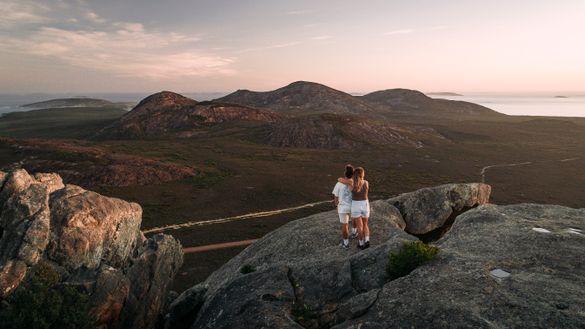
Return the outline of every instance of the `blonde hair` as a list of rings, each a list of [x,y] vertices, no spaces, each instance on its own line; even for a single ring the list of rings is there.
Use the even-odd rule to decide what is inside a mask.
[[[353,190],[356,192],[360,192],[364,184],[364,180],[365,172],[364,168],[360,167],[356,167],[354,171],[353,180]]]

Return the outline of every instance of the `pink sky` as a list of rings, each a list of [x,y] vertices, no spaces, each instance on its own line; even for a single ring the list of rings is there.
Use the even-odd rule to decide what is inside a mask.
[[[315,81],[349,92],[362,92],[399,87],[430,91],[476,92],[585,92],[585,0],[550,1],[399,1],[251,1],[172,1],[168,2],[128,0],[118,2],[1,0],[0,11],[0,92],[149,92],[163,89],[181,91],[228,91],[239,89],[270,90],[297,80]]]

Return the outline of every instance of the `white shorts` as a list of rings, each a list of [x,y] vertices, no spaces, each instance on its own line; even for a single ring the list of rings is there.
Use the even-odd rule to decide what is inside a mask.
[[[352,201],[351,212],[351,217],[354,218],[362,217],[365,218],[369,218],[370,214],[370,210],[369,201],[367,200],[362,200],[358,201]]]
[[[342,224],[347,224],[349,222],[350,214],[351,213],[339,213],[339,219]]]

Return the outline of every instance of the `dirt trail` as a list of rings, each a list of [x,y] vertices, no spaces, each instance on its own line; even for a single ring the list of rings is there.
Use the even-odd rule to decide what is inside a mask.
[[[512,167],[519,166],[535,164],[540,162],[532,162],[528,161],[530,162],[513,163],[509,164],[498,164],[486,166],[482,168],[480,175],[481,175],[482,183],[485,183],[485,176],[486,174],[488,169],[494,168],[505,167]],[[569,158],[553,161],[556,162],[566,162],[578,160],[581,159],[578,157],[574,157],[576,158]],[[540,161],[543,162],[545,161]]]
[[[253,239],[249,240],[246,240],[230,242],[214,244],[207,245],[194,247],[189,247],[183,248],[184,254],[188,254],[193,253],[211,251],[216,250],[236,247],[245,246],[249,245],[257,241],[257,239]]]
[[[330,200],[325,201],[321,201],[288,208],[274,210],[261,212],[252,213],[241,215],[210,220],[197,221],[193,221],[179,224],[175,224],[161,227],[157,227],[142,231],[146,234],[157,233],[169,230],[175,230],[198,226],[211,225],[231,222],[272,216],[295,211],[306,208],[314,207],[323,204],[333,202]]]

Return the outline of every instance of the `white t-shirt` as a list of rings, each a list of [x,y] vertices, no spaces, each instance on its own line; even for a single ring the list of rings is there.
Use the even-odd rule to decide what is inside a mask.
[[[337,182],[332,192],[333,195],[337,197],[339,201],[337,209],[338,209],[338,213],[351,213],[352,194],[350,188],[345,184]]]

